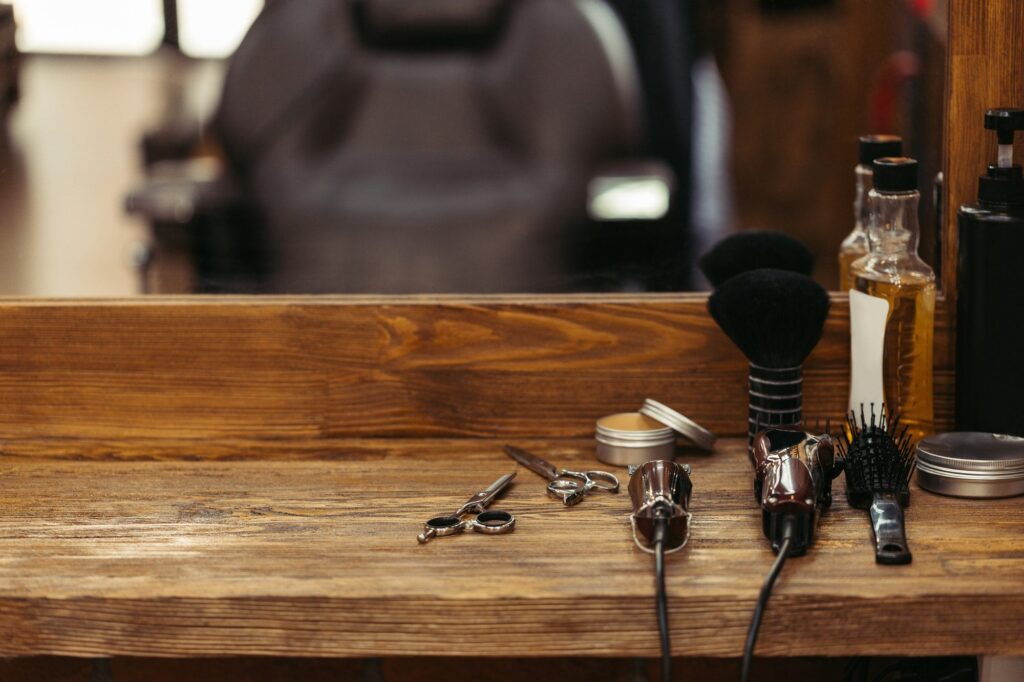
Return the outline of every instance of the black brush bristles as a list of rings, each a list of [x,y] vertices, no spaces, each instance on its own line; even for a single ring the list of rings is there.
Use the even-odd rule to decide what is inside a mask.
[[[828,294],[821,286],[805,275],[773,269],[760,269],[741,274],[728,280],[708,298],[708,310],[717,323],[751,362],[772,369],[799,367],[820,339],[830,304]]]
[[[821,286],[805,275],[773,269],[758,269],[738,275],[725,282],[708,298],[708,310],[720,327],[750,361],[748,435],[751,441],[757,429],[786,424],[802,424],[802,364],[821,337],[830,304],[828,294]]]
[[[722,239],[699,259],[699,267],[710,283],[716,288],[732,277],[752,270],[767,268],[793,272],[810,276],[814,266],[814,255],[802,242],[782,232],[749,230]]]
[[[909,482],[916,463],[916,457],[907,427],[900,428],[899,417],[890,418],[884,406],[877,414],[873,403],[869,406],[870,416],[866,414],[862,404],[859,416],[852,412],[848,415],[839,443],[841,453],[845,461],[846,484],[849,503],[855,507],[865,509],[871,506],[874,495],[884,493],[895,495],[902,507],[909,503]]]

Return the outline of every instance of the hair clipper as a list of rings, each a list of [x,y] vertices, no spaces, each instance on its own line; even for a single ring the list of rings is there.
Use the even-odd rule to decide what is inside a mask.
[[[785,538],[790,538],[789,556],[803,555],[813,543],[820,509],[830,505],[832,481],[841,469],[835,463],[835,442],[829,434],[814,435],[794,426],[781,426],[759,431],[755,436],[750,451],[754,472],[754,492],[762,508],[764,533],[771,543],[774,552],[778,552]]]
[[[650,552],[657,542],[663,542],[666,552],[680,550],[686,543],[689,536],[689,526],[691,515],[688,509],[692,487],[689,466],[666,460],[656,460],[628,468],[631,476],[628,488],[632,502],[633,512],[630,518],[632,523],[634,540],[641,549]]]

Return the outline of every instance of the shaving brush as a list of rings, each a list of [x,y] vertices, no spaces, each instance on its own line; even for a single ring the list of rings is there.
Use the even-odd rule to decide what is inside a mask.
[[[717,242],[715,246],[699,259],[699,268],[715,289],[729,279],[744,272],[765,268],[789,271],[810,276],[814,266],[814,256],[802,242],[784,233],[772,231],[750,230],[729,236]]]
[[[749,394],[748,435],[750,443],[759,429],[779,425],[800,425],[802,421],[802,364],[821,338],[830,303],[827,292],[818,284],[805,275],[774,269],[759,269],[733,276],[712,293],[708,300],[708,309],[714,320],[750,361],[748,390]]]

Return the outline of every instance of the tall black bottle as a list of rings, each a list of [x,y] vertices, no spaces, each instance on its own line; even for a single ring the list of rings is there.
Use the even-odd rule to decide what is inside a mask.
[[[1024,109],[991,109],[985,113],[985,127],[997,133],[999,148],[998,162],[979,178],[978,203],[961,205],[958,214],[959,244],[957,313],[956,427],[960,431],[980,431],[1024,436],[1024,178],[1021,166],[1012,164],[1014,131],[1024,130]]]

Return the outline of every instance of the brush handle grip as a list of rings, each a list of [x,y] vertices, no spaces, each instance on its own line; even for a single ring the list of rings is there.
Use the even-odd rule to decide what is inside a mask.
[[[764,367],[751,363],[749,372],[748,387],[749,398],[748,405],[748,436],[751,443],[758,430],[781,425],[800,425],[802,421],[802,367],[775,369]]]
[[[912,555],[908,548],[905,532],[904,515],[896,495],[889,493],[876,493],[874,497],[869,511],[876,543],[876,562],[883,564],[909,564],[912,560]]]

